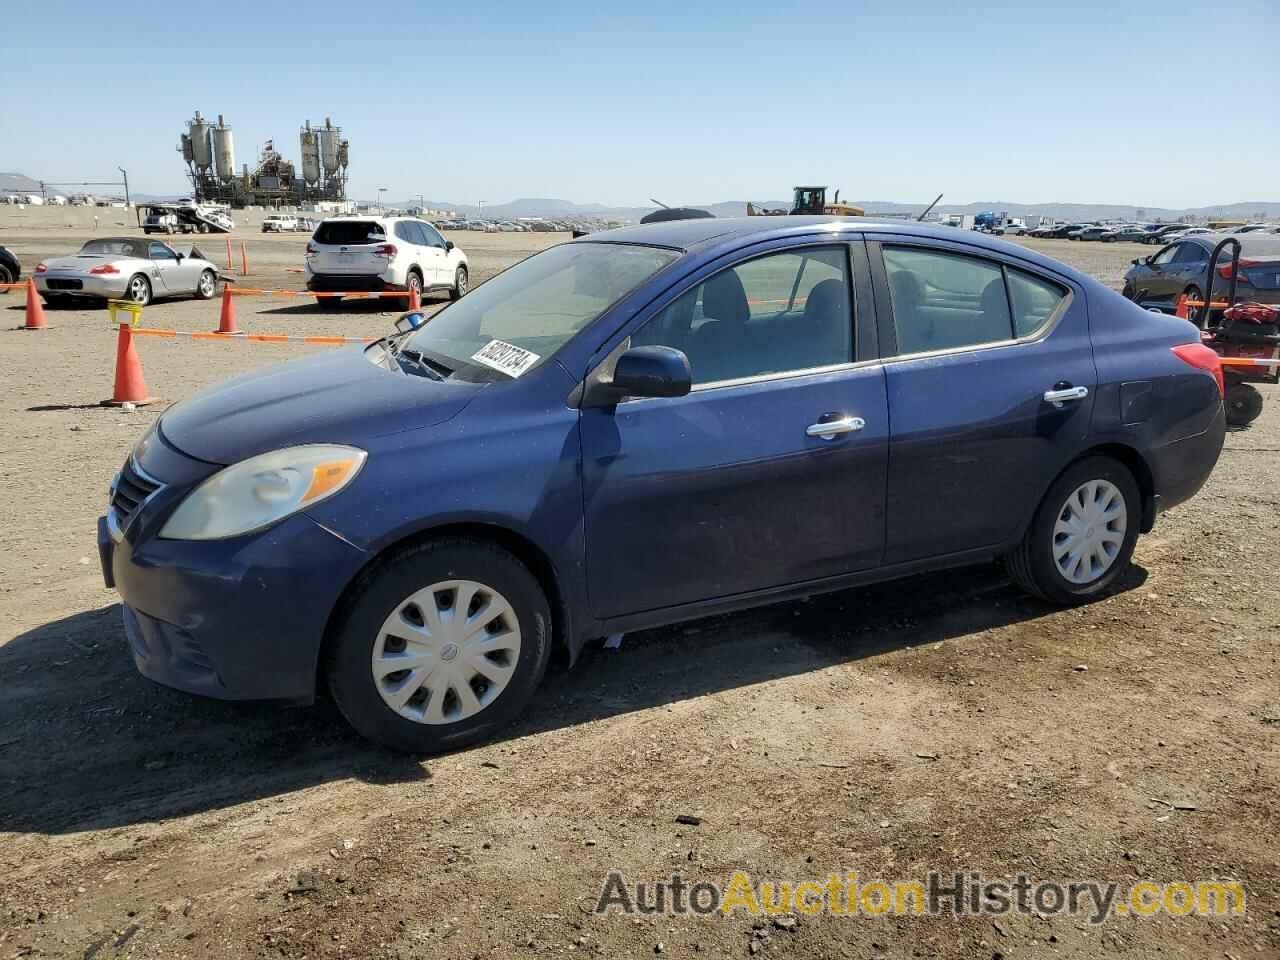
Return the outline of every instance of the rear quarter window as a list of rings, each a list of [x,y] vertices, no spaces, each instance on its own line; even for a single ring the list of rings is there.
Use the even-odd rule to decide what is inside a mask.
[[[374,221],[326,221],[319,226],[314,237],[315,242],[326,244],[343,245],[355,245],[386,242],[386,235],[381,225]]]
[[[1015,336],[1020,338],[1034,334],[1047,324],[1058,308],[1067,298],[1068,292],[1058,285],[1018,270],[1006,267],[1006,278],[1012,310]]]

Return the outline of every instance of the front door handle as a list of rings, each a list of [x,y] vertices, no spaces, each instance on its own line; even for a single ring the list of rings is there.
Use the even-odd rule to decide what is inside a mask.
[[[864,418],[853,416],[843,416],[829,421],[822,421],[809,425],[806,429],[806,435],[830,441],[843,434],[862,430],[866,424]]]
[[[1084,386],[1073,387],[1055,388],[1044,393],[1043,398],[1045,402],[1061,407],[1065,401],[1079,400],[1087,397],[1090,391]]]

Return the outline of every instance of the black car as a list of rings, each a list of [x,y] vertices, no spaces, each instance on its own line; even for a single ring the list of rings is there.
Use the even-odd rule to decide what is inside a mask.
[[[1143,237],[1141,242],[1154,245],[1166,242],[1166,238],[1171,234],[1189,228],[1186,224],[1177,223],[1173,224],[1163,224],[1150,229],[1145,237]]]
[[[0,245],[0,283],[14,283],[19,279],[21,271],[19,260],[6,248]]]
[[[1141,306],[1171,312],[1176,308],[1178,297],[1185,295],[1192,300],[1200,300],[1206,286],[1206,276],[1212,251],[1228,234],[1203,233],[1181,238],[1150,257],[1135,259],[1126,274],[1123,295]],[[1232,237],[1241,243],[1235,300],[1275,304],[1280,302],[1280,235],[1262,233],[1251,233]],[[1231,275],[1231,251],[1228,247],[1220,256],[1212,288],[1214,299],[1227,297]]]

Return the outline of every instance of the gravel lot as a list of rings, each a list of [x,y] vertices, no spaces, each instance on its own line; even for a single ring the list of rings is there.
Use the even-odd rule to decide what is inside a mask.
[[[947,958],[1279,956],[1280,702],[1277,509],[1280,504],[1280,392],[1263,387],[1269,408],[1250,429],[1230,433],[1217,472],[1198,498],[1165,516],[1137,548],[1135,572],[1116,595],[1081,609],[1057,610],[1019,595],[995,566],[952,572],[628,636],[620,650],[589,649],[573,671],[555,665],[524,722],[497,743],[421,762],[381,752],[356,739],[330,708],[211,702],[160,688],[137,676],[126,653],[116,594],[102,587],[93,537],[110,478],[164,403],[130,412],[97,406],[111,390],[114,337],[101,310],[50,310],[47,332],[20,333],[22,294],[0,296],[0,531],[0,957],[319,957],[730,956]],[[598,917],[588,910],[611,868],[637,879],[726,880],[738,868],[760,877],[918,879],[929,869],[1121,882],[1238,878],[1250,892],[1246,916],[1122,918],[1097,926],[1064,917],[812,918],[754,929],[750,918]],[[168,403],[244,370],[325,347],[142,339],[139,346],[150,390]],[[381,335],[396,314],[369,300],[336,307],[262,297],[238,300],[240,327],[252,332]],[[31,269],[40,258],[72,251],[93,232],[90,210],[0,210],[0,239]],[[304,235],[260,235],[250,223],[234,236],[247,244],[253,286],[299,288]],[[457,233],[477,282],[562,236]],[[1127,262],[1150,247],[1025,241],[1118,287]],[[218,304],[185,302],[148,307],[145,324],[187,330],[214,329]],[[103,211],[99,234],[120,232],[115,211]],[[222,238],[195,240],[221,263]]]

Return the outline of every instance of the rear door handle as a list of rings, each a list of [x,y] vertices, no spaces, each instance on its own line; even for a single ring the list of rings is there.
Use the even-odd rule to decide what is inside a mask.
[[[1085,399],[1089,393],[1088,387],[1083,386],[1056,388],[1045,392],[1043,396],[1044,401],[1060,407],[1066,401]]]
[[[806,429],[806,436],[817,437],[828,441],[833,440],[840,435],[861,430],[866,426],[864,418],[853,416],[845,416],[827,421],[822,421],[809,425]]]

